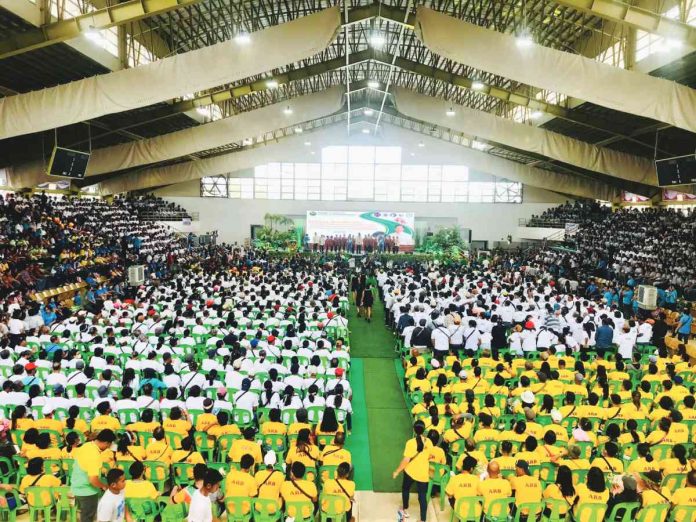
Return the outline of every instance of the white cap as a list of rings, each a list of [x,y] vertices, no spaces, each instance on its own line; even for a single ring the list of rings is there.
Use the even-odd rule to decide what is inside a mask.
[[[275,466],[277,459],[276,454],[274,450],[269,450],[266,454],[264,458],[264,464],[267,466]]]
[[[551,419],[552,417],[553,422],[558,423],[562,420],[562,416],[561,412],[557,409],[553,408],[550,413]]]
[[[461,370],[459,374],[459,377],[463,379],[466,379],[468,376],[467,372],[465,370]]]
[[[53,413],[54,412],[54,408],[52,405],[48,404],[47,404],[43,406],[42,411],[44,415],[49,415]]]
[[[440,368],[440,364],[439,360],[435,359],[431,359],[430,363],[433,369],[434,368]]]
[[[521,398],[522,402],[530,404],[535,402],[535,398],[534,394],[531,390],[527,390],[521,394]]]

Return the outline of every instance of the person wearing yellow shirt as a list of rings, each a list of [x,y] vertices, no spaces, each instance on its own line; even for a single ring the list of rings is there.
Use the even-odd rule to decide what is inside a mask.
[[[286,457],[286,463],[289,465],[297,461],[302,462],[306,468],[317,468],[320,455],[319,448],[311,442],[311,435],[309,430],[303,429],[298,434],[296,443],[290,447]],[[311,479],[315,478],[308,474],[307,478]]]
[[[130,434],[127,433],[119,437],[115,454],[115,459],[117,463],[120,461],[143,461],[147,459],[146,449],[141,446],[134,444],[135,440]]]
[[[671,499],[673,506],[685,506],[692,507],[696,506],[696,470],[690,470],[687,474],[685,487],[679,488],[672,494]]]
[[[636,444],[645,441],[645,434],[638,430],[638,424],[635,419],[628,419],[625,425],[624,432],[619,436],[618,441],[619,445],[623,446],[627,444]]]
[[[131,478],[130,480],[126,480],[125,491],[125,495],[126,499],[148,499],[155,500],[159,497],[159,493],[151,481],[144,479],[144,465],[138,461],[134,461],[129,467],[129,471]]]
[[[670,504],[671,500],[671,493],[669,489],[660,485],[663,478],[662,473],[656,470],[652,470],[638,474],[638,485],[637,489],[641,500],[641,504],[643,508],[651,505]]]
[[[40,431],[49,430],[59,433],[61,433],[63,427],[63,423],[60,420],[53,418],[54,408],[50,405],[44,405],[42,410],[43,414],[43,418],[35,420],[33,427]],[[51,434],[51,441],[53,445],[57,446],[58,441],[56,435]]]
[[[471,456],[464,456],[461,466],[461,471],[449,480],[446,487],[445,492],[453,509],[456,507],[456,502],[461,498],[473,497],[479,495],[479,487],[480,481],[479,477],[475,472],[477,465],[477,460]],[[476,516],[479,517],[481,513],[481,506],[477,503]],[[464,517],[468,514],[470,519],[472,515],[462,512],[458,514]],[[422,515],[421,521],[426,520]]]
[[[252,469],[255,465],[254,457],[249,454],[243,454],[240,460],[240,471],[232,468],[225,478],[225,490],[224,494],[226,498],[237,497],[255,497],[258,492],[258,486],[252,474]],[[251,505],[247,502],[243,502],[241,512],[246,515],[251,511]]]
[[[97,409],[98,415],[93,419],[90,425],[90,431],[94,433],[107,429],[114,431],[121,429],[121,424],[119,420],[111,415],[111,407],[109,401],[105,401],[98,404]]]
[[[212,412],[214,403],[212,399],[206,398],[203,403],[203,413],[199,415],[196,420],[195,430],[201,432],[206,432],[213,426],[217,424],[217,417]]]
[[[505,474],[507,474],[507,472],[514,471],[515,467],[516,459],[512,454],[513,450],[513,446],[510,441],[506,440],[501,442],[500,445],[499,450],[502,455],[495,457],[494,461],[497,463],[501,471]]]
[[[573,393],[577,396],[588,397],[588,392],[584,382],[584,376],[580,373],[576,373],[573,384],[566,385],[564,388],[564,392],[567,394],[569,392]]]
[[[455,465],[455,470],[461,470],[465,456],[470,456],[474,458],[478,463],[480,467],[482,472],[488,464],[488,460],[485,453],[481,450],[476,448],[476,445],[472,438],[465,441],[465,447],[466,451],[460,456]]]
[[[582,451],[578,446],[574,445],[569,445],[568,449],[568,453],[566,458],[560,460],[557,464],[567,466],[571,471],[578,470],[588,470],[591,466],[589,460],[581,457]]]
[[[526,432],[526,422],[522,420],[517,421],[512,429],[499,432],[498,439],[501,441],[508,440],[520,443],[522,443],[526,438],[528,436]]]
[[[238,439],[233,442],[228,453],[229,458],[233,462],[240,462],[242,455],[249,454],[254,458],[254,464],[260,464],[262,461],[261,449],[258,443],[254,440],[255,434],[254,428],[249,427],[244,430],[243,439]]]
[[[130,424],[126,426],[126,430],[133,432],[137,432],[152,433],[156,427],[160,426],[159,422],[154,420],[154,414],[153,410],[148,408],[142,411],[139,421]]]
[[[659,463],[656,463],[650,452],[650,445],[643,443],[639,443],[636,448],[638,458],[631,461],[626,471],[631,474],[642,473],[659,468]]]
[[[690,469],[685,446],[678,444],[672,448],[671,457],[660,461],[657,463],[657,467],[665,476],[673,474],[678,474],[687,473]]]
[[[311,432],[312,426],[308,421],[308,417],[307,410],[303,408],[297,410],[295,414],[296,422],[293,422],[288,428],[288,436],[297,435],[300,431],[304,429],[309,429]]]
[[[520,460],[526,461],[529,466],[539,466],[543,462],[548,462],[548,459],[538,451],[538,443],[536,438],[532,436],[528,436],[525,440],[521,449],[515,456]]]
[[[89,431],[89,427],[87,423],[83,419],[79,418],[80,412],[80,408],[76,405],[72,405],[68,410],[68,418],[64,419],[62,423],[63,425],[63,430],[71,430],[78,431],[84,435]]]
[[[486,515],[492,517],[501,517],[502,513],[500,512],[491,511],[490,505],[493,500],[512,496],[512,489],[509,481],[501,477],[499,464],[494,460],[487,465],[487,478],[479,482],[478,489],[478,495],[483,497],[483,510]]]
[[[409,391],[412,393],[416,391],[426,392],[430,392],[432,388],[430,382],[427,378],[427,374],[425,368],[417,368],[415,373],[410,376],[409,387]]]
[[[532,408],[525,408],[524,413],[526,421],[526,434],[530,435],[536,439],[542,439],[544,432],[544,427],[540,424],[536,422],[536,414]]]
[[[290,480],[285,480],[281,486],[280,495],[285,503],[294,502],[309,502],[311,506],[302,509],[301,518],[309,518],[313,512],[313,505],[317,503],[318,493],[314,481],[304,479],[306,468],[302,462],[296,461],[290,466]],[[287,511],[288,516],[295,518],[297,514],[294,507],[290,507]]]
[[[606,486],[604,475],[600,468],[592,466],[588,471],[585,484],[579,484],[575,487],[577,495],[577,502],[574,509],[575,520],[578,522],[594,522],[587,516],[580,518],[578,516],[579,506],[587,503],[600,504],[606,504],[609,499],[609,492]]]
[[[351,468],[350,464],[344,462],[338,466],[335,479],[329,479],[324,482],[321,493],[341,497],[345,500],[343,507],[345,509],[346,519],[349,522],[352,520],[352,504],[354,500],[355,492],[355,483],[349,479]],[[329,510],[334,511],[337,506],[329,506],[324,500],[320,508],[325,512]]]
[[[485,441],[494,441],[498,440],[499,431],[493,427],[493,418],[489,415],[483,412],[478,414],[479,420],[479,425],[476,431],[473,435],[473,439],[476,444]]]
[[[425,424],[420,420],[415,422],[413,426],[415,437],[407,441],[404,450],[402,459],[397,468],[393,473],[394,480],[403,471],[402,494],[402,507],[400,511],[402,516],[407,512],[409,504],[409,495],[411,486],[415,483],[417,489],[420,512],[420,521],[425,522],[427,510],[427,501],[426,497],[429,478],[429,461],[432,442],[424,436]]]
[[[529,463],[524,460],[517,460],[515,468],[515,475],[509,478],[512,490],[514,491],[515,503],[516,510],[521,504],[528,503],[537,503],[542,501],[542,488],[541,483],[538,478],[530,474]],[[529,515],[529,510],[523,508],[521,515]]]
[[[696,402],[696,398],[692,395],[686,395],[683,400],[683,407],[680,411],[683,416],[683,420],[688,421],[696,420],[696,408],[695,410]]]
[[[192,429],[192,424],[186,417],[183,411],[178,407],[171,408],[168,419],[165,419],[162,425],[163,429],[167,432],[173,432],[181,434],[182,436],[186,436]]]
[[[277,458],[276,454],[273,450],[269,450],[264,457],[265,468],[257,472],[254,477],[257,485],[259,498],[279,500],[281,487],[285,478],[284,474],[280,471],[275,469]]]
[[[181,449],[177,449],[172,452],[171,459],[172,464],[180,463],[195,464],[206,463],[200,453],[196,451],[194,439],[189,436],[181,440]]]
[[[440,417],[439,412],[437,406],[434,405],[430,407],[428,413],[429,415],[423,419],[425,426],[426,431],[434,430],[441,434],[444,430],[446,425],[446,420],[444,417]]]
[[[651,445],[666,444],[671,444],[675,443],[671,441],[669,435],[670,430],[672,423],[668,417],[664,417],[659,420],[656,430],[652,431],[647,435],[646,439],[646,443]]]
[[[224,435],[237,435],[241,436],[241,432],[238,426],[235,423],[229,424],[229,414],[225,411],[221,411],[216,415],[217,423],[209,428],[208,433],[209,437],[216,439]]]
[[[576,394],[571,391],[566,391],[564,395],[563,404],[559,409],[562,418],[573,417],[577,417],[576,413],[578,406],[574,403],[576,403]]]
[[[543,444],[537,447],[536,451],[541,457],[541,462],[548,462],[557,463],[568,451],[564,448],[556,446],[557,438],[555,432],[547,429],[543,439]]]
[[[569,437],[566,428],[561,425],[562,420],[563,418],[559,410],[555,408],[551,410],[550,418],[551,416],[552,423],[544,427],[545,432],[547,433],[550,431],[554,433],[557,440],[564,442],[568,442]]]
[[[447,458],[444,450],[440,446],[440,436],[438,432],[434,430],[430,430],[428,433],[428,439],[432,442],[432,447],[430,453],[429,464],[438,464],[445,465],[447,462]],[[431,467],[429,472],[431,479],[434,475],[434,467]],[[437,490],[437,486],[433,486]]]
[[[146,447],[146,455],[148,461],[158,461],[170,465],[171,463],[171,458],[173,451],[166,438],[164,428],[158,427],[153,432],[153,437]]]
[[[547,485],[542,494],[543,500],[560,500],[559,507],[559,515],[564,518],[568,510],[575,503],[576,493],[573,482],[571,470],[566,466],[562,465],[557,469],[555,481]],[[551,506],[547,504],[547,508],[549,511]]]
[[[618,445],[612,442],[609,442],[604,445],[604,448],[599,456],[594,459],[591,463],[591,467],[596,467],[605,473],[609,473],[614,475],[623,473],[624,469],[623,462],[617,457],[619,453],[619,449]]]
[[[87,442],[73,451],[74,457],[71,479],[71,493],[75,497],[77,506],[81,514],[81,519],[88,521],[93,521],[96,515],[100,492],[109,488],[100,478],[102,463],[102,453],[109,448],[116,438],[114,432],[110,430],[104,430],[99,433],[94,441]]]
[[[606,414],[605,409],[598,405],[599,400],[599,396],[595,393],[590,393],[587,398],[588,404],[578,406],[578,407],[574,415],[581,418],[584,417],[591,417],[595,418],[604,419]]]
[[[38,457],[44,460],[60,460],[62,456],[62,453],[58,446],[51,444],[51,436],[47,433],[44,432],[39,434],[37,439],[36,446],[32,449],[28,451],[26,455],[27,459],[30,459]],[[51,466],[52,473],[58,473],[60,470],[60,464],[55,464]]]
[[[61,487],[61,480],[50,474],[44,473],[44,460],[40,457],[31,458],[27,463],[27,473],[21,480],[18,488],[20,493],[27,494],[27,488],[32,487]],[[44,491],[41,495],[41,504],[48,504],[51,502],[50,493]],[[30,506],[38,504],[32,495],[28,495],[26,500]]]
[[[263,437],[264,444],[271,446],[274,442],[279,441],[284,443],[287,432],[287,426],[281,422],[281,411],[276,408],[270,410],[269,415],[269,420],[261,424],[260,428],[260,432]]]
[[[321,420],[317,425],[314,433],[316,437],[327,435],[331,435],[335,436],[338,432],[343,432],[343,426],[338,421],[335,408],[327,406],[324,410]]]
[[[351,464],[352,460],[352,457],[350,452],[344,448],[345,438],[345,433],[339,431],[336,435],[332,444],[326,446],[321,453],[320,460],[322,466],[336,466],[344,462]]]
[[[682,423],[683,417],[680,411],[676,410],[672,410],[670,413],[671,424],[668,432],[667,443],[672,444],[684,444],[689,442],[689,428],[686,424]]]

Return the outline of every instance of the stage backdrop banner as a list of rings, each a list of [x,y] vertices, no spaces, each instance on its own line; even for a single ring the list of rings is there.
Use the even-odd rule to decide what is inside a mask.
[[[401,249],[414,247],[415,241],[414,213],[404,212],[377,211],[367,212],[337,211],[307,211],[306,222],[306,231],[312,243],[317,238],[332,236],[347,236],[352,235],[355,239],[359,235],[364,238],[366,236],[372,236],[376,238],[383,235],[398,239],[398,244]]]

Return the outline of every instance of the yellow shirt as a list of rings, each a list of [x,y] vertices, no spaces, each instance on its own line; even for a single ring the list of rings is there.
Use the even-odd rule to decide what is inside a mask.
[[[156,427],[160,424],[154,421],[150,422],[137,421],[126,426],[127,431],[152,433]]]
[[[239,439],[234,441],[228,454],[229,458],[234,462],[240,462],[243,455],[250,454],[254,459],[254,464],[259,464],[263,460],[260,447],[255,441],[249,441],[245,439]]]
[[[281,422],[275,422],[270,421],[262,423],[260,431],[262,435],[285,435],[287,432],[287,426]]]
[[[676,490],[671,498],[672,503],[676,506],[696,506],[696,487],[684,487]]]
[[[568,506],[572,506],[575,500],[576,494],[571,497],[564,497],[558,485],[554,483],[547,486],[543,492],[543,498],[545,499],[562,500],[568,501],[559,503],[559,515],[565,515],[568,510]]]
[[[145,480],[126,480],[125,490],[124,490],[126,499],[150,499],[155,500],[159,497],[159,493],[152,482]]]
[[[100,475],[102,464],[102,453],[94,442],[88,442],[73,450],[72,453],[74,460],[74,466],[78,466],[88,477],[99,477]]]
[[[352,461],[352,457],[350,452],[344,448],[332,445],[329,445],[324,448],[320,459],[323,465],[333,466],[338,465],[344,462],[351,463]]]
[[[224,435],[241,435],[241,431],[239,430],[238,425],[233,424],[223,426],[217,425],[210,427],[208,431],[208,435],[216,438],[220,437]]]
[[[231,469],[225,479],[225,497],[229,499],[231,497],[255,497],[258,491],[258,486],[255,480],[249,473],[239,470]],[[242,510],[244,514],[248,514],[252,506],[247,502],[242,503]]]
[[[479,482],[478,490],[478,494],[484,498],[484,512],[489,516],[496,517],[502,514],[500,513],[489,513],[489,507],[491,502],[496,499],[510,497],[512,493],[510,482],[508,480],[501,478],[488,478]]]
[[[27,488],[32,487],[61,487],[61,480],[52,475],[48,475],[44,474],[37,479],[38,476],[27,475],[23,477],[18,488],[20,493],[26,494]],[[47,492],[41,492],[41,504],[47,504],[51,502],[50,494]],[[33,505],[37,503],[31,494],[27,499],[29,505]]]
[[[653,505],[669,503],[671,499],[670,498],[670,491],[666,488],[662,488],[659,494],[657,491],[649,489],[642,491],[641,496],[642,507]]]
[[[317,446],[310,445],[306,451],[299,451],[297,445],[293,445],[289,450],[286,459],[286,463],[289,465],[297,461],[302,463],[307,467],[311,467],[315,468],[318,467],[318,461],[320,457],[320,452]]]
[[[81,433],[85,434],[89,431],[89,427],[83,419],[76,418],[72,429]],[[60,431],[66,431],[71,429],[67,427],[67,419],[62,424],[64,425]]]
[[[119,430],[121,427],[120,421],[116,418],[109,415],[99,415],[93,419],[90,426],[90,430],[94,433],[98,433],[105,429],[109,429],[113,431]]]
[[[175,432],[180,434],[184,436],[188,435],[188,434],[192,427],[191,423],[189,421],[182,419],[173,420],[171,419],[166,419],[163,423],[163,429],[167,432]]]
[[[188,450],[179,449],[173,451],[171,458],[172,464],[177,463],[200,464],[206,464],[201,454],[197,451],[192,452]]]
[[[508,478],[515,493],[515,503],[518,505],[526,503],[541,502],[542,496],[542,488],[539,479],[533,476],[528,475],[514,476]],[[527,514],[529,510],[522,510],[523,514]]]
[[[674,458],[668,458],[656,463],[656,468],[662,471],[663,475],[675,474],[680,473],[686,473],[690,470],[688,462],[684,465],[681,464],[678,459]]]
[[[460,498],[477,496],[479,492],[479,486],[480,480],[478,476],[467,473],[459,473],[450,479],[446,487],[445,493],[456,500]],[[477,517],[480,516],[481,510],[480,505],[477,503]],[[465,515],[465,513],[460,513],[460,515]]]
[[[115,456],[116,461],[131,461],[138,460],[143,461],[147,459],[147,454],[145,450],[142,446],[128,446],[128,451],[124,454],[117,452]]]
[[[352,481],[344,479],[330,479],[325,481],[322,488],[322,494],[334,495],[342,497],[346,500],[344,507],[346,512],[351,508],[351,499],[353,499],[355,494],[355,483]],[[331,508],[331,510],[336,509],[332,506],[328,506],[328,503],[323,502],[321,508],[324,512]]]
[[[429,464],[430,450],[432,447],[432,442],[425,437],[421,437],[423,444],[423,450],[418,452],[416,439],[414,438],[407,441],[402,457],[410,459],[404,471],[414,480],[420,482],[429,482]]]
[[[279,499],[281,487],[284,481],[284,476],[282,472],[276,470],[270,471],[264,469],[255,474],[255,478],[258,490],[258,497],[260,498]]]
[[[589,490],[585,484],[580,484],[575,486],[578,500],[575,510],[576,515],[579,506],[585,503],[606,504],[609,498],[609,493],[607,489],[600,493]],[[583,520],[577,522],[591,522],[588,520]]]
[[[600,457],[595,458],[590,465],[597,467],[606,473],[612,473],[616,474],[623,473],[624,469],[623,462],[617,458],[609,457]]]
[[[146,449],[147,461],[156,461],[163,462],[170,465],[173,451],[172,449],[165,440],[159,441],[152,440],[148,445]]]
[[[292,481],[285,481],[281,486],[280,492],[283,499],[286,503],[291,502],[311,502],[317,498],[317,489],[314,482],[300,479],[295,481],[300,489],[298,489]],[[306,518],[310,517],[313,511],[311,504],[302,509],[302,517]],[[290,517],[296,517],[296,512],[293,506],[287,510]],[[311,499],[306,496],[309,495]]]
[[[208,432],[211,427],[217,425],[218,423],[216,415],[209,413],[203,413],[198,416],[196,422],[196,431],[204,432]]]

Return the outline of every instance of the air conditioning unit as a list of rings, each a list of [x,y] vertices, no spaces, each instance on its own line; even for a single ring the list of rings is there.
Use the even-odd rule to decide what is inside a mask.
[[[128,284],[131,286],[137,286],[143,284],[145,281],[145,265],[134,265],[129,267],[128,268]]]
[[[646,310],[655,310],[657,307],[657,298],[658,294],[656,286],[646,285],[639,285],[638,290],[638,297],[637,297],[639,308]]]

